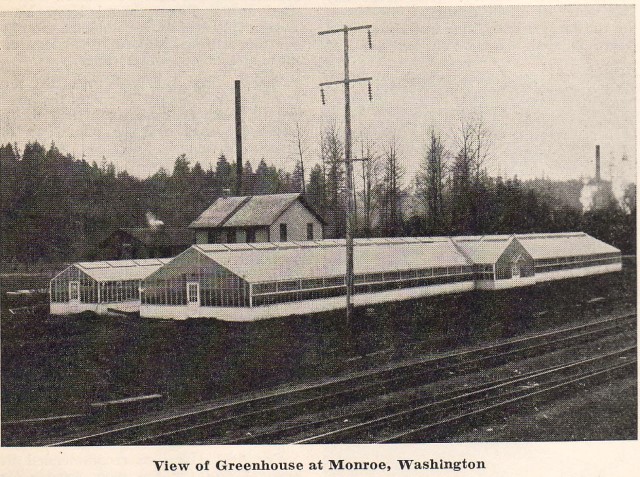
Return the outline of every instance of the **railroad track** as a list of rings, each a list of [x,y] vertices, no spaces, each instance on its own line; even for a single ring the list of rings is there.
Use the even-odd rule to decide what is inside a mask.
[[[324,430],[320,432],[315,431],[306,437],[291,438],[293,428],[285,428],[272,433],[269,437],[273,442],[282,441],[295,444],[356,442],[370,443],[411,442],[428,433],[429,440],[442,437],[464,421],[542,396],[550,397],[553,393],[562,392],[571,386],[611,374],[636,365],[636,347],[632,346],[592,358],[580,360],[564,365],[554,366],[534,371],[518,377],[494,380],[472,389],[464,388],[404,404],[403,406],[397,404],[382,406],[362,412],[338,416],[331,422],[323,421]],[[297,436],[303,430],[298,425]],[[242,443],[241,439],[232,443]]]
[[[238,430],[262,424],[266,426],[282,420],[282,416],[293,416],[312,413],[355,402],[361,401],[405,387],[436,382],[452,374],[469,373],[515,360],[544,354],[553,350],[564,349],[591,341],[635,326],[636,313],[609,318],[581,325],[521,338],[485,347],[450,353],[436,357],[424,358],[308,385],[276,391],[231,402],[201,406],[196,410],[168,416],[161,416],[102,430],[80,431],[72,436],[42,439],[35,445],[94,445],[165,444],[211,442],[212,436],[218,436],[215,442],[257,442],[256,436],[238,436]],[[281,441],[274,435],[267,438]]]

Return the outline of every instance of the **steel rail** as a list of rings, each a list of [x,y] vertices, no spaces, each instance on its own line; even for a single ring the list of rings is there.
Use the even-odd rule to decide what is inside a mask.
[[[361,395],[368,390],[388,389],[392,385],[398,385],[405,381],[413,381],[418,377],[425,377],[430,375],[434,378],[443,373],[452,369],[464,369],[463,365],[474,364],[528,351],[538,348],[548,348],[556,344],[615,329],[619,327],[619,325],[566,337],[555,341],[510,351],[490,356],[483,356],[478,359],[465,361],[429,370],[421,370],[411,375],[394,376],[385,380],[369,381],[361,385],[304,399],[288,402],[246,413],[198,423],[193,425],[168,431],[163,433],[147,436],[126,442],[126,444],[165,443],[160,439],[164,439],[196,431],[203,431],[214,427],[219,430],[222,425],[252,418],[256,419],[262,416],[273,414],[298,407],[304,407],[305,411],[309,411],[309,405],[316,403],[322,403],[344,396],[351,398]],[[254,440],[259,436],[254,436],[224,443],[236,443],[240,441],[249,441]]]
[[[567,365],[559,364],[542,369],[538,369],[516,376],[511,376],[448,391],[432,394],[427,398],[413,399],[409,396],[404,396],[390,403],[384,403],[374,407],[367,405],[361,410],[342,412],[332,417],[322,417],[298,423],[293,422],[284,428],[266,431],[235,439],[212,443],[236,444],[265,442],[263,438],[271,438],[270,443],[275,443],[275,440],[281,439],[292,432],[300,433],[318,426],[325,426],[333,424],[341,424],[346,421],[353,422],[356,418],[365,419],[372,423],[379,419],[379,413],[394,410],[400,415],[404,412],[409,412],[406,406],[411,406],[410,411],[416,410],[416,406],[434,407],[454,401],[462,396],[470,396],[530,379],[546,373],[564,369]],[[613,356],[617,354],[627,352],[618,350],[607,356]],[[360,424],[349,424],[349,429]],[[332,431],[321,435],[327,435],[336,430]]]
[[[467,390],[450,398],[425,404],[371,419],[367,421],[354,424],[320,434],[295,441],[290,444],[298,444],[326,442],[327,438],[335,439],[356,432],[369,431],[375,426],[385,425],[404,418],[424,412],[438,406],[451,406],[443,410],[446,411],[450,409],[459,410],[457,402],[484,393],[515,385],[532,378],[550,376],[554,378],[556,373],[610,358],[617,355],[622,355],[636,349],[636,345],[595,357],[584,359],[564,365],[553,366],[511,379],[493,382],[480,389],[471,391]],[[447,417],[419,428],[421,430],[460,419],[481,411],[475,410],[451,417]],[[591,376],[593,372],[581,372],[576,375],[570,376],[568,380],[557,383],[553,381],[552,389],[567,385],[584,376]],[[635,359],[622,363],[609,366],[603,370],[596,371],[596,373],[605,372],[635,363]],[[469,403],[474,404],[503,396],[504,395],[490,396]],[[410,431],[404,431],[393,436],[389,441],[412,432],[419,432],[415,429]],[[499,404],[492,404],[481,409],[486,410],[495,408]],[[515,397],[503,402],[505,404],[514,402]],[[526,396],[533,395],[544,391],[539,390],[534,393],[527,393]],[[386,440],[379,440],[378,442],[386,442]],[[507,388],[507,392],[514,393]]]
[[[334,390],[338,387],[351,385],[373,377],[377,378],[391,375],[387,380],[411,379],[404,376],[397,377],[393,374],[417,368],[484,353],[494,350],[528,343],[581,330],[587,330],[575,336],[583,337],[625,325],[624,321],[637,315],[634,312],[628,314],[516,339],[510,341],[425,359],[421,359],[377,369],[328,380],[308,386],[299,386],[293,389],[286,389],[258,396],[252,396],[238,400],[178,414],[139,422],[80,436],[72,437],[47,444],[48,446],[65,445],[80,445],[92,442],[109,442],[109,438],[117,440],[119,434],[130,432],[139,432],[156,425],[183,425],[178,429],[171,429],[158,435],[136,436],[128,440],[140,442],[167,435],[235,419],[249,417],[288,407],[305,404],[334,396],[374,387],[380,387],[380,381],[343,389]],[[279,399],[285,399],[314,392],[318,392],[322,394],[283,404],[276,402],[277,406],[270,408],[261,408],[247,412],[243,406],[260,405]],[[194,419],[207,418],[207,414],[229,412],[237,409],[241,410],[241,414],[228,416],[204,423],[198,422],[188,424],[180,421]],[[473,361],[492,359],[491,355],[454,364],[458,367]],[[565,342],[572,339],[571,335],[555,340],[555,342]],[[601,329],[589,330],[591,328],[610,324],[614,325]],[[535,346],[540,347],[548,347],[551,342],[545,342]],[[440,367],[435,371],[442,372],[454,365],[447,367]],[[517,349],[501,353],[504,355],[516,353]],[[532,349],[531,345],[520,350]]]
[[[492,404],[482,408],[473,410],[441,421],[422,426],[418,428],[407,431],[376,441],[376,443],[388,443],[397,441],[402,438],[422,432],[428,429],[445,425],[472,416],[482,414],[501,407],[521,401],[572,385],[601,375],[610,373],[619,369],[629,366],[637,364],[637,359],[633,358],[627,362],[610,366],[588,373],[577,376],[542,389]]]

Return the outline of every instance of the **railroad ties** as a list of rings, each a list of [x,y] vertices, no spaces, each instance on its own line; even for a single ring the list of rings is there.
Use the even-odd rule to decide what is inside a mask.
[[[520,338],[491,345],[403,362],[327,380],[208,405],[203,404],[181,413],[159,415],[65,438],[50,439],[40,445],[138,445],[195,444],[421,442],[444,442],[450,429],[458,429],[492,413],[509,414],[525,403],[552,397],[576,387],[634,371],[636,365],[635,312]]]

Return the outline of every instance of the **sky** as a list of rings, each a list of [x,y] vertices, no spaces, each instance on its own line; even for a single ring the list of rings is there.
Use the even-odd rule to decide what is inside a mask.
[[[373,141],[380,149],[395,140],[409,182],[423,160],[432,126],[453,150],[461,121],[481,121],[492,137],[488,173],[506,177],[567,179],[594,176],[595,144],[600,144],[604,175],[635,177],[636,149],[635,90],[635,12],[633,6],[497,6],[491,7],[427,7],[348,9],[280,9],[18,12],[0,12],[0,143],[36,141],[49,146],[53,140],[60,151],[100,163],[103,156],[120,170],[145,178],[162,167],[171,172],[176,157],[183,153],[206,169],[222,154],[235,161],[234,79],[242,82],[243,158],[256,167],[261,158],[291,172],[297,160],[296,122],[304,133],[305,167],[319,161],[319,139],[322,129],[333,124],[344,132],[344,95],[342,86],[325,87],[326,105],[321,104],[319,82],[343,79],[343,34],[319,36],[317,31],[371,23],[373,50],[368,48],[365,30],[349,34],[351,77],[372,77],[373,101],[368,100],[366,82],[351,85],[353,148],[358,152],[362,141]]]

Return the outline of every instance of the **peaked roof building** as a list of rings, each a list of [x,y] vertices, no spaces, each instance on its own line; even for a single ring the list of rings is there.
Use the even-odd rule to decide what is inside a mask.
[[[227,197],[219,198],[195,220],[188,226],[196,231],[196,243],[261,242],[271,241],[310,240],[322,238],[325,221],[307,202],[300,193]]]
[[[325,221],[306,201],[300,192],[282,194],[224,197],[218,199],[194,221],[189,226],[190,228],[235,227],[266,226],[271,225],[293,204],[298,201],[320,222],[324,225]]]

